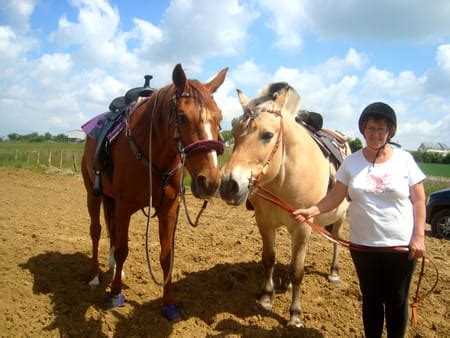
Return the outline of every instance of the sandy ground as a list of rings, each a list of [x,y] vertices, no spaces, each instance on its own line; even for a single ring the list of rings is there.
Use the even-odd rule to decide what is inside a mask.
[[[300,329],[287,329],[285,325],[289,315],[290,293],[285,291],[288,270],[290,239],[285,229],[278,232],[275,279],[277,287],[273,312],[264,312],[255,303],[262,283],[263,270],[260,263],[261,241],[252,213],[242,208],[228,206],[218,199],[214,199],[203,214],[198,228],[192,228],[187,223],[183,212],[180,217],[176,239],[176,255],[173,275],[176,296],[183,315],[183,321],[172,323],[161,317],[161,289],[152,282],[148,274],[145,256],[145,218],[142,213],[136,213],[132,219],[130,235],[130,253],[126,262],[124,292],[127,302],[125,306],[111,312],[104,309],[111,273],[107,271],[108,240],[106,231],[102,231],[101,252],[102,284],[96,289],[85,284],[90,261],[89,223],[81,177],[36,174],[31,172],[0,168],[0,283],[2,294],[0,305],[0,336],[65,337],[194,337],[361,337],[362,333],[358,282],[348,253],[344,248],[341,258],[341,282],[339,286],[330,285],[326,280],[332,245],[314,233],[307,257],[306,272],[302,287],[302,304],[305,327]],[[419,323],[408,330],[408,337],[450,337],[450,261],[450,241],[434,239],[427,235],[427,256],[437,264],[440,275],[439,284],[432,294],[424,299],[419,309]],[[156,223],[151,223],[150,253],[157,276],[161,277],[160,266],[156,264],[159,248],[156,231]],[[422,285],[422,292],[429,290],[436,276],[429,264]],[[198,210],[200,203],[188,196],[188,204],[192,213]],[[413,294],[418,273],[416,272],[412,289]]]

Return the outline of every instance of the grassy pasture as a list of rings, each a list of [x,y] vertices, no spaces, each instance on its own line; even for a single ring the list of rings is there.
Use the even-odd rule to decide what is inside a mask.
[[[74,173],[79,172],[84,143],[41,143],[19,142],[0,142],[0,166],[6,166],[21,169],[25,169],[44,173],[49,172],[63,172]],[[425,183],[427,197],[431,192],[450,187],[450,165],[445,164],[423,163],[418,164],[428,177]],[[223,166],[232,150],[231,148],[226,148],[224,154],[219,157],[219,165]],[[186,177],[186,184],[190,185],[190,178]],[[50,168],[55,170],[48,170]]]

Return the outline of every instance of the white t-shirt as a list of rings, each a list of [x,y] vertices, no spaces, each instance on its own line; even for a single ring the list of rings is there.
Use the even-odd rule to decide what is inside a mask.
[[[410,187],[424,180],[425,176],[416,163],[410,153],[397,148],[393,148],[393,154],[387,162],[373,164],[365,159],[362,149],[348,156],[336,173],[337,180],[347,186],[351,201],[348,212],[350,228],[350,241],[357,244],[380,247],[391,246],[408,246],[411,238],[414,226],[413,207],[410,198]]]

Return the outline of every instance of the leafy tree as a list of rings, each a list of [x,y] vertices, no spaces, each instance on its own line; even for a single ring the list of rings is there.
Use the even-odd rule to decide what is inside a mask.
[[[52,139],[52,135],[48,132],[47,131],[44,135],[45,142],[46,140],[47,142],[51,140]]]
[[[416,162],[423,162],[423,152],[419,151],[412,151],[410,152],[413,157],[414,158]]]
[[[55,142],[64,143],[68,143],[69,139],[65,134],[59,134],[55,136],[53,136],[52,140]]]
[[[450,164],[450,153],[448,153],[443,157],[442,162],[444,164]]]
[[[222,134],[223,140],[228,143],[234,142],[233,141],[233,137],[231,131],[227,130],[225,130],[221,132]]]
[[[231,126],[234,127],[237,122],[238,122],[240,118],[238,117],[234,117],[236,118],[233,118],[231,122]]]
[[[348,141],[350,147],[353,153],[360,149],[363,148],[362,141],[357,137],[353,139],[350,138]]]
[[[16,141],[20,140],[21,135],[20,135],[16,133],[10,133],[12,134],[8,134],[8,140],[12,141]]]

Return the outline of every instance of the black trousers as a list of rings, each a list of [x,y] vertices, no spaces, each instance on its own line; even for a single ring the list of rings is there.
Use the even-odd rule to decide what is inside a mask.
[[[416,265],[416,260],[409,261],[407,253],[381,252],[364,252],[351,250],[351,254],[359,280],[362,297],[362,310],[364,329],[366,337],[381,337],[385,318],[388,337],[404,337],[408,322],[408,296],[411,279]]]

